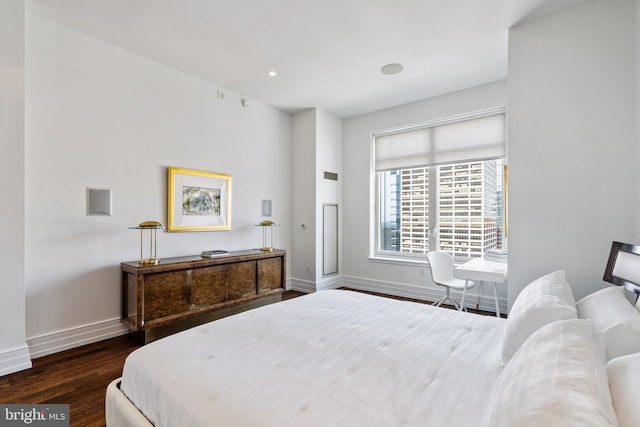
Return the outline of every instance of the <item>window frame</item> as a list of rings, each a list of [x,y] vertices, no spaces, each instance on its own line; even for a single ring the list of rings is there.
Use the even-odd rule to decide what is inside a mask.
[[[425,263],[427,258],[426,253],[417,254],[398,251],[392,251],[380,249],[381,243],[381,225],[380,219],[383,198],[381,180],[382,171],[376,171],[375,142],[377,136],[406,132],[416,129],[431,128],[448,124],[494,115],[504,114],[506,123],[506,107],[499,107],[422,123],[416,125],[404,126],[371,133],[370,147],[371,151],[371,177],[370,182],[374,205],[370,212],[370,254],[369,259],[376,261],[405,264],[410,263]],[[436,220],[435,224],[429,223],[428,242],[428,250],[437,249],[438,236],[436,234],[440,215],[438,201],[440,184],[437,172],[438,166],[451,165],[481,161],[503,159],[503,168],[507,166],[506,145],[506,126],[505,128],[505,155],[500,157],[482,158],[473,158],[442,164],[432,164],[424,166],[428,171],[428,182],[437,182],[435,191],[429,191],[429,206],[434,206],[433,210],[429,209],[430,213],[435,214]],[[503,227],[504,239],[506,239],[507,226],[506,221],[507,216],[506,189],[506,177],[503,177],[503,219],[504,223]],[[463,261],[469,259],[454,256],[455,261]],[[393,170],[411,169],[409,167]]]

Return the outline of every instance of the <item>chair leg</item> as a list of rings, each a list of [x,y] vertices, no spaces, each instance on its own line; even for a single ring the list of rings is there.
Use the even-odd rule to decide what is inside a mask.
[[[432,305],[438,307],[446,300],[446,296],[444,296],[437,301],[432,303]]]
[[[460,307],[455,300],[451,297],[450,292],[450,288],[445,286],[446,290],[446,294],[436,302],[432,303],[432,305],[438,307],[446,301],[450,301],[454,307],[458,310],[460,310]]]
[[[449,301],[451,301],[452,305],[456,308],[454,309],[460,310],[461,308],[453,298],[449,297],[448,296]]]

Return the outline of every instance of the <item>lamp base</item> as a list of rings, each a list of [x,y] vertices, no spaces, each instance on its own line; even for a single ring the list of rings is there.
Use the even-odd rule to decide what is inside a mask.
[[[272,247],[264,247],[260,249],[261,251],[266,252],[273,252],[274,250],[274,248]]]
[[[155,265],[159,264],[160,260],[161,259],[154,258],[151,258],[147,259],[141,259],[139,262],[139,264],[146,265]]]

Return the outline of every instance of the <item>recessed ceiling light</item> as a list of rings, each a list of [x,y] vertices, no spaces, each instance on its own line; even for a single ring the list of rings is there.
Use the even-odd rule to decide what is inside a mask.
[[[268,72],[268,76],[273,77],[277,76],[277,72],[275,70],[271,70]]]
[[[403,69],[402,65],[398,63],[392,63],[385,65],[381,68],[381,72],[386,75],[392,75],[400,73]]]

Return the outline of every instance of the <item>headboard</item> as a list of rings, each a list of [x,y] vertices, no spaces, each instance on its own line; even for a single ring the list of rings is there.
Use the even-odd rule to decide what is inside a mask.
[[[640,296],[640,245],[635,245],[613,241],[610,253],[604,275],[603,280],[622,287]]]

